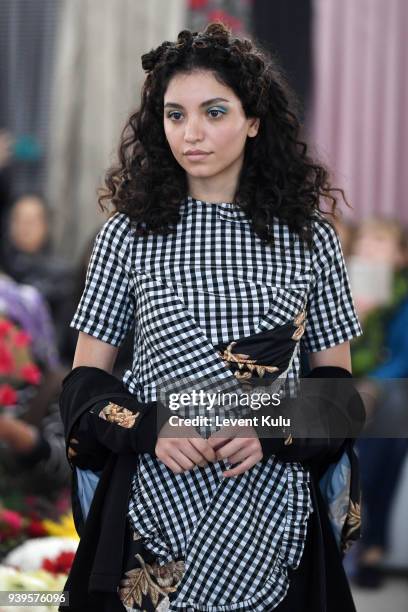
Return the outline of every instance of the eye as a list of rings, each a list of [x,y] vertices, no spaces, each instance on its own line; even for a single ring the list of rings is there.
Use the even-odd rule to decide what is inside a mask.
[[[222,108],[210,108],[212,109],[208,109],[208,113],[212,114],[211,115],[210,116],[215,119],[221,116],[226,113],[226,110]],[[215,115],[212,113],[216,113],[216,115]]]
[[[180,111],[172,111],[167,113],[167,117],[177,122],[182,114]]]

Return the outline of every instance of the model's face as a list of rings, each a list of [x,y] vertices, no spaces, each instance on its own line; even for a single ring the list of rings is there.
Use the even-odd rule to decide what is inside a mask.
[[[246,139],[257,135],[260,120],[246,117],[240,100],[230,88],[220,83],[210,71],[196,71],[190,74],[178,74],[171,79],[164,96],[164,128],[167,140],[175,158],[190,177],[207,178],[217,175],[237,164],[242,164]]]
[[[374,226],[363,229],[358,232],[353,248],[353,254],[373,262],[378,261],[389,264],[394,267],[402,264],[401,258],[402,258],[401,250],[398,244],[398,239],[396,235],[388,229]]]

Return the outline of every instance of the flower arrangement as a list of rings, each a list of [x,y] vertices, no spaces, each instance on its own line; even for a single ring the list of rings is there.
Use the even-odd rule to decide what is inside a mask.
[[[42,569],[28,571],[24,571],[11,567],[0,565],[0,590],[13,592],[17,591],[52,591],[59,592],[63,591],[64,586],[67,576],[64,574],[55,575]],[[2,607],[1,610],[11,610],[14,612],[25,612],[30,609],[33,612],[57,611],[58,607],[50,605],[30,606],[24,605],[20,606],[13,604],[13,607]]]
[[[33,360],[31,347],[32,341],[30,336],[25,331],[20,329],[7,318],[3,315],[0,315],[0,414],[12,411],[19,404],[19,391],[30,385],[38,385],[41,380],[41,372]]]
[[[0,558],[10,550],[26,540],[30,537],[39,537],[47,535],[46,529],[40,521],[33,520],[24,516],[16,511],[0,507]]]
[[[17,511],[0,507],[0,559],[11,550],[22,544],[27,540],[31,538],[42,538],[45,536],[55,536],[67,538],[73,541],[78,541],[78,536],[75,529],[72,512],[62,516],[58,522],[47,519],[39,519],[34,516],[27,516]]]
[[[78,541],[64,537],[47,537],[29,540],[8,555],[0,567],[0,591],[15,591],[19,592],[28,591],[56,591],[55,595],[62,591],[74,559]],[[41,607],[32,606],[28,609],[40,612],[46,610],[57,611],[57,606],[52,604],[46,605],[43,602]],[[12,612],[25,611],[27,607],[17,607],[13,604]],[[50,601],[48,593],[46,602]]]

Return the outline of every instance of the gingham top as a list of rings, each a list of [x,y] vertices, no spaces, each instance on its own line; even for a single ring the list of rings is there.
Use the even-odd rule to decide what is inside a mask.
[[[342,251],[335,231],[317,216],[314,222],[314,245],[311,251],[276,218],[274,225],[274,247],[264,244],[255,233],[245,213],[233,204],[204,202],[188,197],[180,206],[180,217],[175,234],[135,236],[125,213],[115,213],[104,225],[97,237],[88,270],[86,286],[71,326],[115,346],[120,346],[131,326],[136,326],[133,367],[125,372],[124,382],[140,401],[156,400],[158,381],[163,378],[209,374],[221,381],[233,376],[214,349],[215,345],[288,323],[307,303],[307,326],[301,341],[306,352],[320,351],[336,345],[362,333],[354,308]],[[287,567],[296,568],[301,558],[311,506],[308,472],[298,463],[281,463],[273,456],[236,478],[224,478],[221,472],[231,464],[226,460],[176,475],[154,456],[139,455],[138,469],[134,478],[129,513],[134,529],[143,537],[145,547],[157,555],[160,565],[176,559],[184,559],[186,571],[168,610],[251,610],[257,612],[274,609],[285,596],[288,586]],[[299,354],[297,350],[286,376],[296,379],[299,375]]]

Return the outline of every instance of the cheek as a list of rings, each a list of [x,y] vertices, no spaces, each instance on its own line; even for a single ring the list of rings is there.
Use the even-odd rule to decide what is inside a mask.
[[[176,153],[175,149],[177,145],[180,138],[177,130],[174,129],[174,126],[170,125],[169,125],[165,122],[163,128],[164,126],[164,130],[165,136],[169,145],[172,150],[172,151]]]
[[[213,142],[220,146],[220,150],[234,150],[237,148],[241,148],[246,139],[245,125],[241,121],[232,120],[216,126],[214,130],[212,130],[212,136]]]

